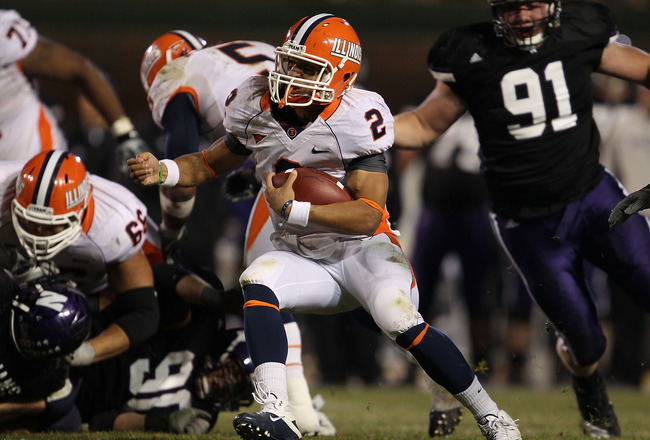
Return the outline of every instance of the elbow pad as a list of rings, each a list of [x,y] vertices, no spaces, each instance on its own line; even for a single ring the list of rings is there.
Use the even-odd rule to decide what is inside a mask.
[[[158,328],[160,316],[159,308],[154,287],[153,286],[133,289],[126,291],[117,296],[117,302],[119,317],[115,322],[126,334],[130,342],[130,346],[134,346],[146,340],[154,334]]]

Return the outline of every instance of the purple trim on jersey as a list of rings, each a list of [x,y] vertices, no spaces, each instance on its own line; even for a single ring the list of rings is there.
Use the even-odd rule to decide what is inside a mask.
[[[640,215],[634,215],[625,224],[609,230],[607,220],[612,209],[624,196],[620,184],[610,173],[606,173],[596,188],[581,199],[569,204],[562,212],[536,219],[513,220],[492,214],[493,228],[502,246],[519,272],[530,294],[548,317],[551,322],[564,337],[578,363],[586,366],[598,361],[604,352],[606,343],[596,305],[596,301],[585,279],[583,259],[602,269],[642,307],[650,313],[650,230],[648,221]]]
[[[307,39],[315,27],[322,22],[327,19],[335,16],[331,14],[318,14],[308,17],[299,24],[289,40],[290,41],[296,44],[303,45],[305,44]]]

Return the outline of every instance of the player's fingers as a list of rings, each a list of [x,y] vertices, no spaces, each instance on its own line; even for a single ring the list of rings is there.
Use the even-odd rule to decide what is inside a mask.
[[[276,173],[274,172],[270,172],[272,173],[267,174],[266,179],[265,178],[266,182],[267,191],[270,188],[274,188],[274,186],[272,181],[273,175],[274,177]]]
[[[293,182],[296,180],[297,176],[298,175],[296,169],[292,170],[283,186],[283,187],[287,187],[287,185],[290,189],[293,185]]]

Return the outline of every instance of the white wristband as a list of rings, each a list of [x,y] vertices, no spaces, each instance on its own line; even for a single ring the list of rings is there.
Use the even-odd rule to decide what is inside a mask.
[[[174,160],[167,159],[163,159],[159,161],[161,167],[164,162],[167,169],[167,175],[165,181],[160,184],[160,186],[173,187],[178,183],[180,176],[180,171],[178,166]]]
[[[110,128],[112,135],[117,138],[124,135],[129,133],[131,131],[135,129],[130,119],[126,116],[122,116],[113,122]]]
[[[295,225],[303,226],[307,226],[309,218],[311,203],[307,202],[294,201],[291,205],[291,210],[288,216],[287,223]]]

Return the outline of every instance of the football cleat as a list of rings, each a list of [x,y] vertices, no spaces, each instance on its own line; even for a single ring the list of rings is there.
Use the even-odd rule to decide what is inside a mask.
[[[604,438],[617,437],[621,435],[621,431],[613,406],[608,397],[605,387],[602,386],[591,392],[588,392],[574,382],[573,385],[582,419],[581,424],[582,431],[587,435],[594,438]]]
[[[482,433],[487,440],[521,440],[522,438],[521,434],[514,420],[503,410],[499,410],[497,415],[489,414],[477,422]]]
[[[254,397],[257,402],[261,404],[261,408],[259,412],[251,413],[242,413],[235,416],[233,423],[234,429],[241,438],[245,440],[267,439],[280,440],[300,440],[302,436],[295,420],[295,418],[288,403],[281,400],[262,383],[256,383]]]
[[[428,433],[430,437],[444,437],[452,433],[461,421],[462,417],[462,408],[455,408],[448,410],[440,411],[433,409],[430,411],[429,418],[430,420]]]

